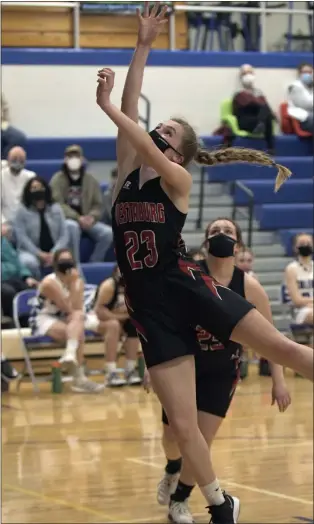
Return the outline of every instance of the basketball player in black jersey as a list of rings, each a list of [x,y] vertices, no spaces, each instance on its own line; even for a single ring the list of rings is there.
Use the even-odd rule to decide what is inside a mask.
[[[210,449],[216,434],[230,406],[239,378],[239,368],[242,349],[241,345],[230,341],[226,347],[204,330],[198,329],[199,349],[195,356],[196,376],[196,391],[198,415],[198,423],[204,437]],[[243,246],[242,233],[237,223],[227,218],[218,218],[206,227],[204,246],[208,252],[207,259],[200,262],[206,272],[241,296],[245,297],[271,322],[272,318],[269,300],[264,290],[256,280],[239,269],[234,265],[236,251]],[[158,486],[157,501],[163,505],[169,504],[169,518],[177,524],[193,524],[193,519],[188,506],[188,500],[195,483],[193,476],[186,465],[181,469],[181,455],[174,436],[169,426],[166,414],[163,409],[162,419],[163,423],[163,445],[167,461],[164,475]],[[272,396],[272,403],[276,401],[281,412],[286,410],[291,401],[285,382],[282,367],[277,365],[272,365],[272,377],[273,381]],[[234,513],[234,522],[238,520],[239,508],[237,499],[233,497],[236,502]]]
[[[308,348],[297,344],[280,334],[251,304],[204,273],[196,263],[186,257],[181,232],[187,216],[192,179],[185,167],[194,159],[203,164],[212,165],[217,163],[248,162],[274,166],[273,160],[263,153],[252,150],[229,149],[212,152],[199,149],[196,134],[188,123],[179,119],[173,119],[161,124],[149,135],[138,124],[138,101],[141,90],[144,70],[151,45],[165,23],[165,8],[158,15],[158,6],[154,6],[150,15],[146,6],[144,16],[138,14],[139,24],[138,44],[129,69],[123,93],[121,110],[112,104],[110,97],[114,84],[114,73],[106,67],[98,72],[97,104],[118,127],[117,150],[118,178],[113,197],[113,229],[117,259],[126,287],[126,299],[132,321],[138,330],[146,363],[149,369],[153,387],[166,412],[183,457],[190,463],[195,478],[210,506],[210,512],[215,506],[215,523],[233,524],[233,511],[218,485],[210,483],[213,475],[206,442],[198,427],[195,394],[194,355],[198,348],[198,343],[192,326],[199,325],[225,344],[230,340],[257,349],[265,358],[290,367],[313,381],[313,352]],[[292,173],[280,166],[277,187]],[[188,75],[185,82],[193,82]]]
[[[139,346],[139,342],[136,329],[132,323],[125,305],[123,280],[120,273],[118,266],[116,266],[113,272],[112,277],[105,280],[100,284],[96,292],[94,306],[93,308],[100,321],[107,321],[110,319],[115,319],[119,321],[121,329],[121,335],[123,339],[123,346],[125,351],[126,359],[124,377],[121,377],[117,370],[116,364],[118,347],[111,346],[111,351],[106,353],[107,375],[107,386],[112,387],[118,387],[126,384],[131,385],[137,385],[142,382],[136,370],[137,357]]]

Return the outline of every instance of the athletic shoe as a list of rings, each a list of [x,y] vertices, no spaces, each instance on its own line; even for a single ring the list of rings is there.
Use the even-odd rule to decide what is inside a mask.
[[[176,490],[180,474],[181,473],[172,474],[168,474],[166,471],[164,475],[159,483],[157,489],[157,500],[160,505],[169,505],[171,496]]]
[[[238,498],[231,496],[224,492],[225,502],[221,505],[217,506],[217,505],[210,506],[208,509],[211,516],[212,517],[210,523],[213,524],[237,524],[239,516],[240,510],[240,502]]]
[[[180,502],[171,500],[170,503],[168,516],[169,520],[176,524],[193,524],[194,522],[193,517],[189,509],[188,503],[188,499],[184,500],[186,501]]]
[[[126,381],[129,386],[138,385],[142,384],[142,380],[139,375],[136,369],[135,369],[130,372],[129,373],[126,369],[125,373],[125,377]]]
[[[72,387],[71,386],[72,391],[80,393],[99,393],[104,390],[104,385],[89,380],[85,378],[84,379],[80,379],[75,381]]]
[[[126,381],[124,378],[120,377],[118,372],[114,371],[114,372],[109,373],[107,378],[106,385],[108,387],[120,387],[126,385]]]
[[[59,360],[60,363],[63,364],[69,365],[74,364],[76,365],[77,363],[76,355],[76,351],[66,349],[63,354]]]
[[[7,359],[5,359],[1,361],[1,377],[6,381],[11,381],[17,379],[19,375],[17,371],[16,370]]]

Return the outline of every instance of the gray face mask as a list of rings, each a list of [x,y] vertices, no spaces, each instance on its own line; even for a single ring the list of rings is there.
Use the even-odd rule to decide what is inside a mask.
[[[13,161],[9,163],[10,169],[12,173],[12,174],[17,175],[22,171],[24,167],[24,163],[20,161]]]

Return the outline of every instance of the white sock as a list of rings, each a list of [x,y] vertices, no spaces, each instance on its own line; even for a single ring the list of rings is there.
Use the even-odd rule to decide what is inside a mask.
[[[83,366],[79,366],[75,369],[74,374],[74,380],[77,381],[81,381],[86,379],[84,368]]]
[[[204,496],[209,504],[209,506],[218,505],[222,505],[225,501],[225,499],[217,479],[216,478],[213,482],[205,486],[201,487],[200,488]]]
[[[126,360],[126,366],[125,368],[127,373],[129,373],[133,372],[136,366],[136,360]]]
[[[107,370],[108,374],[110,374],[116,371],[116,362],[107,362]]]
[[[6,361],[6,357],[2,354],[1,355],[1,362]]]
[[[67,342],[66,348],[66,352],[71,354],[75,356],[76,356],[77,351],[79,346],[79,342],[77,340],[73,339],[69,339]]]

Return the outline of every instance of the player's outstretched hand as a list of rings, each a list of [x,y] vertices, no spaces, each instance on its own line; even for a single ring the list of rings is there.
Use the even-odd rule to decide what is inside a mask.
[[[110,103],[110,97],[112,90],[114,86],[115,78],[115,73],[109,68],[104,68],[98,71],[98,81],[97,79],[98,84],[96,94],[97,103],[103,110],[106,106],[106,104]]]
[[[161,32],[163,28],[168,22],[166,16],[168,9],[166,5],[159,11],[160,4],[158,1],[152,8],[149,12],[149,2],[145,2],[144,12],[141,14],[139,9],[137,9],[137,14],[139,26],[138,35],[138,45],[145,46],[151,46],[152,44]]]
[[[274,384],[272,388],[272,404],[273,406],[276,402],[277,403],[279,411],[284,413],[291,403],[291,397],[285,382],[284,381],[277,384]]]

